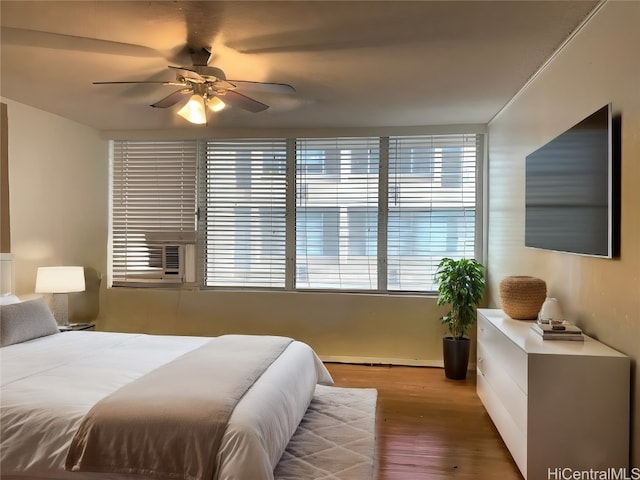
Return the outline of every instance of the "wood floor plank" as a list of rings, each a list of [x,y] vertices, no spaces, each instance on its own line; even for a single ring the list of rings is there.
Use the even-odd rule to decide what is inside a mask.
[[[434,368],[391,366],[375,366],[329,363],[327,367],[334,378],[336,386],[374,388],[378,390],[376,437],[378,480],[443,480],[447,479],[474,480],[494,479],[509,480],[523,480],[507,449],[476,394],[475,375],[471,374],[463,381],[446,380],[443,369]]]

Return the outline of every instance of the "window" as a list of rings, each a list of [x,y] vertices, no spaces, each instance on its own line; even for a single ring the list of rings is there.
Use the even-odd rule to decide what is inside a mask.
[[[196,203],[196,145],[193,141],[159,142],[139,142],[119,141],[112,144],[111,201],[111,283],[115,285],[121,284],[162,281],[164,263],[159,253],[165,243],[190,241],[195,243]]]
[[[299,260],[308,257],[334,257],[328,259],[334,262],[336,261],[339,255],[339,243],[337,240],[339,231],[340,215],[339,207],[319,208],[307,207],[305,208],[299,208],[296,215],[297,247],[296,251],[299,265],[310,262],[303,262]]]
[[[181,142],[113,142],[112,231],[112,264],[114,284],[128,284],[143,275],[165,267],[171,250],[158,250],[152,240],[167,233],[196,230],[194,213],[199,210],[198,231],[199,283],[205,287],[308,289],[385,292],[433,292],[433,275],[441,257],[475,257],[477,246],[477,187],[482,136],[474,134],[278,139],[205,140]]]
[[[296,264],[301,275],[296,277],[295,284],[298,288],[377,290],[377,248],[378,183],[379,137],[341,138],[314,138],[298,139],[296,143],[296,184],[303,195],[298,195],[296,205]],[[309,157],[326,159],[322,173],[316,170],[311,173],[307,167]]]
[[[204,285],[209,286],[257,287],[285,287],[286,177],[286,140],[247,140],[207,141],[203,173],[204,192],[201,210],[205,213],[201,223],[204,240]]]
[[[347,208],[347,228],[349,233],[347,240],[348,255],[354,257],[363,256],[376,257],[377,251],[378,214],[377,210],[357,207]]]
[[[435,136],[391,137],[389,141],[388,254],[388,290],[413,291],[434,290],[433,277],[439,261],[444,257],[461,258],[475,256],[476,238],[476,159],[479,148],[477,135],[445,135]],[[415,151],[420,151],[419,157],[414,156]]]

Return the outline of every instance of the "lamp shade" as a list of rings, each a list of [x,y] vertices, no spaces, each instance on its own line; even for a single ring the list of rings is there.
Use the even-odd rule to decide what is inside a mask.
[[[205,124],[206,122],[205,99],[200,95],[194,93],[183,108],[178,111],[178,114],[190,122],[196,124]]]
[[[62,293],[79,292],[85,290],[84,267],[80,266],[56,266],[52,267],[38,267],[35,290],[38,293]]]
[[[214,96],[208,99],[207,105],[209,109],[215,112],[218,112],[225,108],[226,104],[218,97]]]

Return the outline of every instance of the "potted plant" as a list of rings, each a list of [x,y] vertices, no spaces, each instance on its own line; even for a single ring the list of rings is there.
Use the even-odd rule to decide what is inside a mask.
[[[484,266],[474,259],[459,259],[443,258],[439,264],[435,274],[438,295],[437,304],[441,306],[449,303],[452,309],[445,316],[441,317],[441,322],[448,327],[450,335],[443,338],[443,354],[446,377],[452,379],[465,379],[469,361],[470,340],[466,335],[476,319],[476,308],[482,298],[485,286],[484,271]]]

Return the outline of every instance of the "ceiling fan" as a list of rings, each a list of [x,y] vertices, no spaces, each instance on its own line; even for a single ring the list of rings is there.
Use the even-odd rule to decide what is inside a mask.
[[[188,102],[178,111],[178,115],[195,124],[207,124],[206,110],[220,111],[227,105],[243,109],[253,113],[257,113],[266,110],[270,106],[237,91],[244,86],[256,90],[272,93],[295,93],[295,89],[291,85],[280,83],[247,81],[243,80],[227,80],[224,71],[219,68],[208,65],[212,55],[211,51],[207,48],[190,49],[193,68],[169,66],[176,74],[176,81],[133,81],[93,82],[94,85],[121,84],[159,84],[167,86],[176,86],[180,88],[150,106],[157,108],[166,108],[171,107],[190,95]]]

